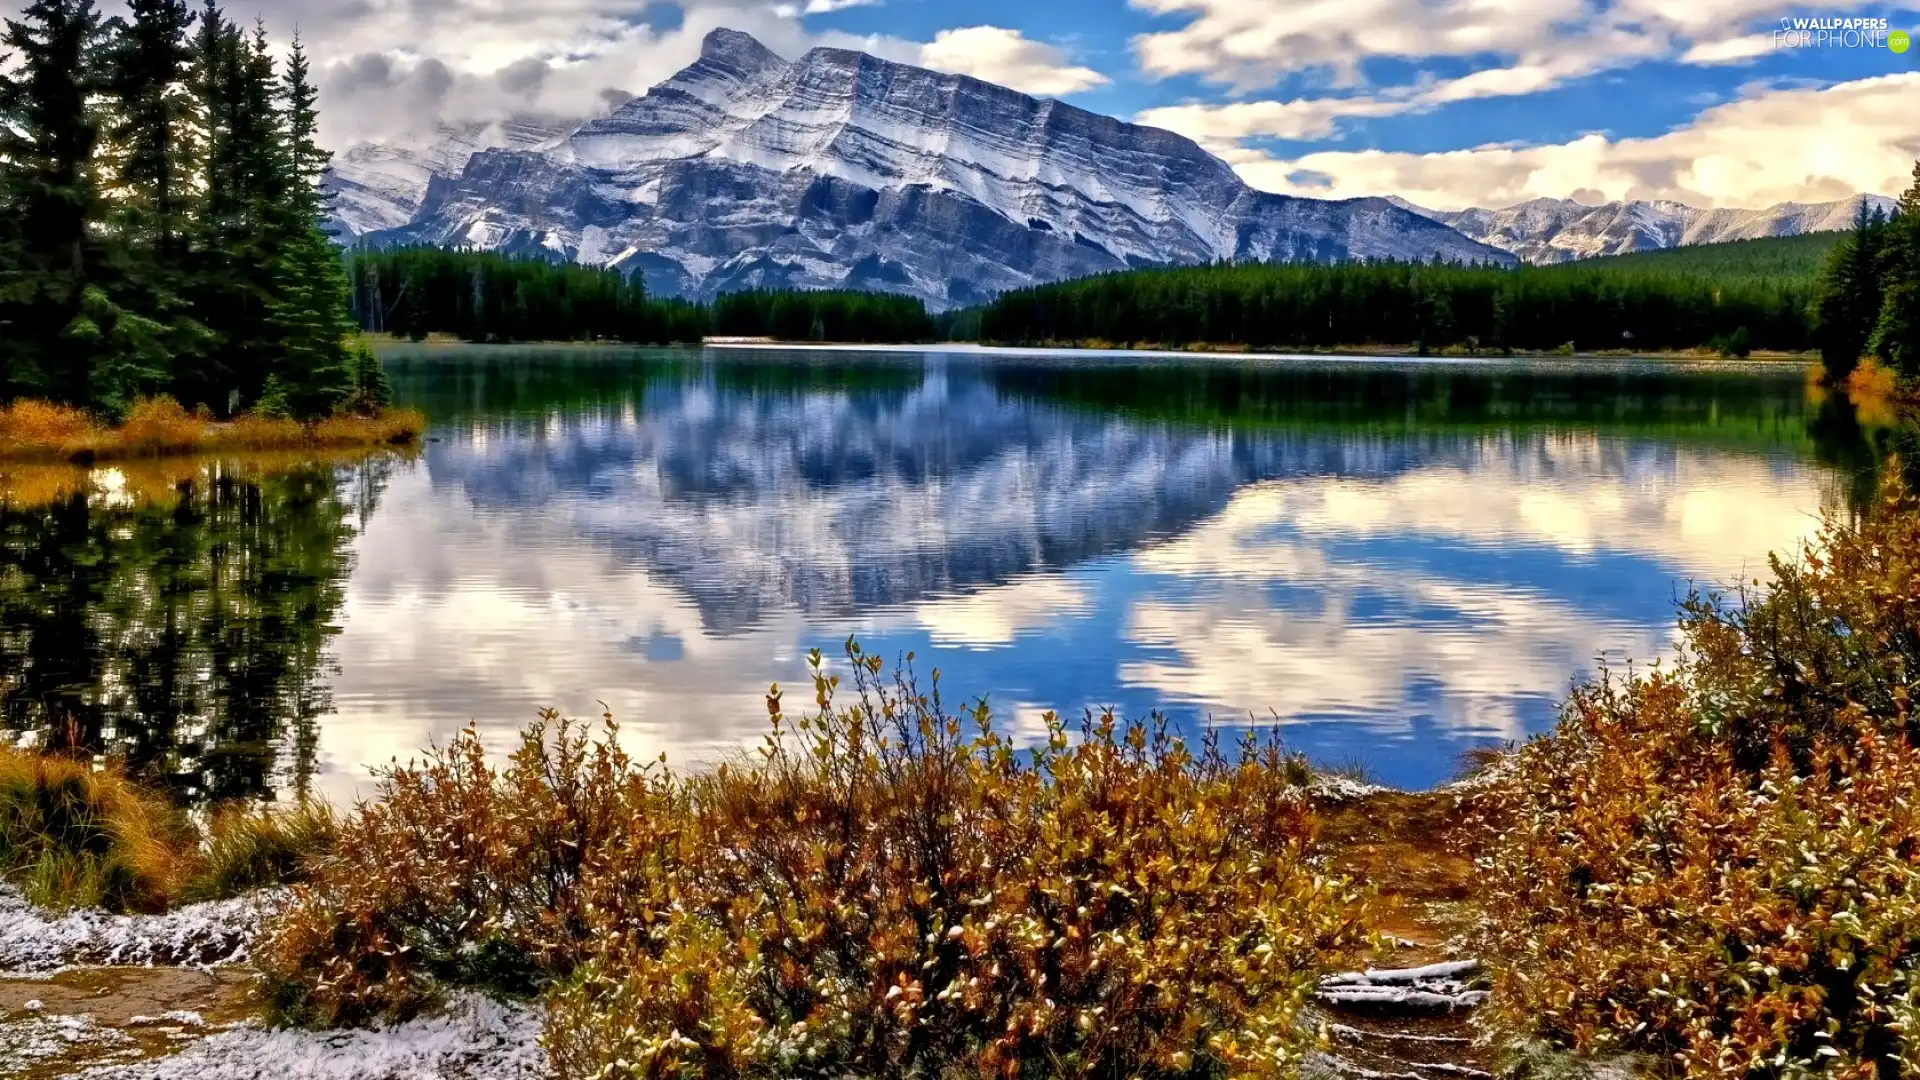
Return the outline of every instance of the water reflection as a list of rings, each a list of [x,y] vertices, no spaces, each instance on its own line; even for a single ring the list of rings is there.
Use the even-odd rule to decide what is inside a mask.
[[[383,463],[342,470],[320,463],[300,462],[242,469],[218,463],[121,470],[24,469],[7,476],[7,497],[0,509],[0,667],[9,677],[3,709],[7,731],[46,746],[111,752],[190,799],[226,799],[305,789],[313,776],[319,721],[331,711],[329,647],[344,597],[355,519],[372,511]]]
[[[1597,654],[1651,658],[1665,650],[1676,588],[1756,573],[1767,551],[1797,544],[1855,469],[1843,438],[1810,421],[1799,371],[1757,368],[1733,372],[1623,365],[1595,374],[1546,365],[1286,363],[1159,366],[963,356],[427,348],[390,357],[400,394],[430,410],[439,442],[378,476],[337,469],[239,484],[248,496],[197,481],[169,505],[133,506],[102,495],[9,514],[9,595],[80,574],[18,552],[80,545],[74,556],[118,584],[85,587],[62,625],[96,627],[89,660],[37,677],[60,704],[8,715],[14,728],[48,730],[84,714],[77,738],[118,739],[195,791],[242,792],[303,782],[340,797],[358,789],[366,765],[407,753],[471,720],[502,740],[541,706],[619,714],[634,748],[700,761],[758,737],[765,685],[797,680],[805,650],[855,636],[885,655],[914,650],[959,693],[989,692],[1002,713],[1031,726],[1042,707],[1168,708],[1182,723],[1279,718],[1298,747],[1324,758],[1361,757],[1395,783],[1434,783],[1468,745],[1540,730],[1571,679],[1592,670]],[[1,614],[11,659],[39,608],[11,601]],[[207,763],[236,747],[272,747],[249,777]],[[179,705],[146,705],[129,687],[177,685]],[[144,656],[184,633],[166,678]],[[40,655],[66,655],[62,630],[41,631]]]

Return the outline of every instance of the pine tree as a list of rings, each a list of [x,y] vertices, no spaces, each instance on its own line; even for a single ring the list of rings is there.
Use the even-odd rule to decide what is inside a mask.
[[[1884,298],[1884,268],[1887,225],[1878,211],[1870,209],[1863,200],[1857,212],[1853,230],[1834,250],[1822,279],[1817,304],[1821,356],[1828,375],[1835,383],[1848,377],[1868,347]]]
[[[90,404],[95,397],[92,380],[96,330],[85,311],[97,253],[86,226],[100,208],[94,156],[100,132],[91,99],[96,89],[93,55],[103,28],[91,0],[34,0],[17,19],[7,19],[4,44],[15,64],[0,77],[0,193],[16,259],[1,294],[0,368],[9,393],[32,391],[71,403]]]
[[[309,79],[309,65],[296,35],[281,87],[285,124],[282,215],[275,225],[280,232],[275,259],[270,321],[281,351],[275,385],[292,414],[303,418],[328,414],[356,388],[345,341],[354,328],[349,319],[349,285],[344,265],[319,226],[323,205],[319,181],[330,157],[317,143],[317,92]]]
[[[152,338],[153,362],[170,369],[212,345],[212,333],[190,315],[187,289],[191,266],[186,245],[194,194],[190,176],[196,152],[194,100],[186,87],[193,55],[186,36],[194,18],[183,0],[129,0],[129,18],[112,21],[103,80],[109,103],[105,133],[113,177],[111,223],[114,243],[109,257],[129,309],[138,312]]]
[[[1896,217],[1886,228],[1883,259],[1886,287],[1871,345],[1874,352],[1897,371],[1909,377],[1920,376],[1920,161],[1916,161],[1913,173],[1914,183],[1901,197]]]

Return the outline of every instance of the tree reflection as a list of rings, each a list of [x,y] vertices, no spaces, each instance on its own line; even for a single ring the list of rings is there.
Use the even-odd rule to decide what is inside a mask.
[[[337,633],[356,524],[371,512],[392,462],[373,459],[349,464],[299,462],[262,468],[219,463],[179,466],[171,475],[136,477],[115,470],[15,478],[0,509],[0,668],[10,683],[0,712],[8,734],[54,748],[113,754],[190,802],[305,792],[315,768],[318,720],[330,712],[331,640]]]

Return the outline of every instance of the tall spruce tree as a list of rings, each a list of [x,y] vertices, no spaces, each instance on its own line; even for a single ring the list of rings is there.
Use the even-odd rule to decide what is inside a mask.
[[[349,286],[344,265],[319,225],[324,207],[319,181],[330,157],[317,143],[317,92],[311,83],[304,49],[295,35],[281,86],[286,122],[286,193],[277,230],[283,232],[276,258],[271,324],[281,348],[280,363],[270,382],[270,399],[296,416],[309,417],[329,413],[355,389],[356,378],[345,340],[355,329],[349,317]]]
[[[94,91],[92,56],[102,27],[91,0],[36,0],[16,19],[7,19],[4,44],[16,66],[0,76],[0,190],[17,260],[3,289],[4,312],[0,312],[0,351],[8,392],[39,392],[67,401],[86,402],[92,397],[87,359],[65,339],[80,319],[92,268],[87,222],[97,212],[99,200],[94,165],[98,128],[90,99]]]
[[[1869,345],[1884,298],[1884,280],[1888,226],[1883,214],[1861,201],[1852,230],[1833,251],[1820,285],[1817,301],[1820,349],[1824,366],[1831,380],[1844,380],[1856,366]]]
[[[170,370],[212,345],[213,334],[189,313],[190,262],[186,245],[195,194],[191,175],[196,147],[194,102],[187,85],[193,54],[186,37],[193,20],[184,0],[129,0],[129,17],[111,22],[103,81],[108,97],[105,156],[111,167],[111,259],[122,282],[127,305],[152,323],[166,352],[160,359]]]
[[[1914,183],[1902,196],[1894,220],[1886,226],[1882,257],[1885,277],[1885,289],[1871,344],[1873,351],[1897,371],[1909,377],[1920,376],[1920,161],[1916,161],[1913,173]]]

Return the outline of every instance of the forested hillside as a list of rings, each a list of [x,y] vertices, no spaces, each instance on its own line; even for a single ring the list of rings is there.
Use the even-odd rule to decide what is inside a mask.
[[[931,340],[935,324],[920,299],[895,294],[846,291],[748,291],[723,295],[707,308],[678,299],[649,299],[639,276],[628,277],[615,270],[491,253],[423,248],[347,252],[353,314],[365,331],[417,338],[440,332],[475,342],[598,340],[651,344],[700,341],[707,334],[829,342],[906,342]]]
[[[1434,350],[1454,346],[1485,349],[1665,350],[1712,346],[1739,353],[1750,349],[1803,350],[1813,347],[1812,280],[1781,277],[1725,278],[1694,272],[1666,272],[1656,263],[1612,267],[1595,262],[1511,269],[1403,263],[1277,264],[1138,270],[1039,287],[1005,294],[980,314],[981,339],[1007,343],[1108,341],[1176,346],[1199,343],[1270,347],[1405,346]]]
[[[130,0],[126,15],[104,18],[91,0],[35,0],[7,25],[0,49],[9,61],[0,77],[0,399],[30,395],[113,414],[144,394],[165,393],[223,415],[243,408],[313,417],[332,411],[355,390],[358,357],[350,351],[347,283],[337,251],[320,230],[319,178],[328,157],[316,144],[316,93],[298,40],[278,64],[264,29],[244,30],[210,0],[196,13],[182,0]]]
[[[1557,268],[1570,271],[1603,269],[1627,273],[1687,274],[1726,280],[1776,280],[1806,282],[1818,278],[1834,248],[1844,239],[1845,232],[1821,232],[1792,236],[1742,240],[1720,243],[1691,245],[1557,264]]]

